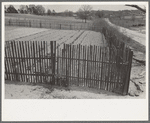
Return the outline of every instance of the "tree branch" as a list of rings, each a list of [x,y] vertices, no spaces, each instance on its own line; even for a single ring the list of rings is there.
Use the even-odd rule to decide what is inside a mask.
[[[146,13],[146,11],[147,10],[143,9],[137,5],[131,5],[127,4],[124,6],[130,6],[136,8],[144,13]]]

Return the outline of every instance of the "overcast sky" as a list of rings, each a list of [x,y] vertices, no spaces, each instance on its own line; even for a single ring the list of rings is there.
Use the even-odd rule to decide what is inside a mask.
[[[62,4],[51,5],[37,4],[36,2],[36,5],[43,5],[43,8],[44,6],[47,12],[47,9],[54,10],[57,12],[62,12],[66,10],[72,11],[74,12],[78,11],[78,10],[81,6],[81,4],[75,5],[70,4],[64,5],[66,4],[60,5]],[[118,5],[111,5],[111,2],[110,5],[100,5],[86,4],[87,5],[91,5],[93,10],[110,10],[114,11],[123,10],[135,10],[137,9],[132,7],[126,6],[124,5],[126,4]],[[15,5],[13,6],[17,9],[19,9],[20,5]],[[145,5],[143,4],[138,5],[143,8],[144,8]],[[9,3],[7,6],[10,5]],[[28,5],[30,4],[25,4]]]

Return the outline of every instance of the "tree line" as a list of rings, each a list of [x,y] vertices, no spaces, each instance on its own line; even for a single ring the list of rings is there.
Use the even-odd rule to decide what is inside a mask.
[[[51,15],[62,16],[67,16],[71,17],[73,16],[78,19],[82,19],[83,22],[83,19],[85,23],[86,23],[88,19],[96,18],[100,18],[107,17],[107,18],[112,17],[119,17],[117,18],[122,19],[123,13],[126,13],[127,15],[131,15],[131,14],[129,14],[133,12],[127,10],[121,11],[102,11],[98,10],[96,11],[91,9],[93,8],[89,5],[83,5],[79,8],[77,12],[73,12],[68,10],[66,10],[63,12],[56,13],[55,10],[53,10],[47,9],[47,12],[46,10],[42,5],[20,5],[20,7],[17,11],[13,5],[10,5],[7,9],[5,5],[5,13],[16,13],[27,14],[44,15],[49,15],[47,16]],[[133,17],[134,20],[134,17],[132,14]]]
[[[15,13],[28,14],[43,15],[47,14],[48,15],[55,15],[56,11],[55,13],[55,10],[52,10],[52,12],[49,8],[47,11],[47,13],[45,9],[42,5],[20,5],[19,9],[17,11],[16,8],[12,5],[10,5],[7,9],[5,5],[5,13]]]

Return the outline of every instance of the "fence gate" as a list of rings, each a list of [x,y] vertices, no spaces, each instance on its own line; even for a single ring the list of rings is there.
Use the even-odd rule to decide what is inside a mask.
[[[115,92],[126,95],[128,91],[132,59],[133,52],[128,49],[122,50],[122,52],[119,49],[115,50],[112,48],[107,47],[91,46],[74,45],[64,44],[63,49],[56,47],[56,41],[47,42],[43,41],[23,41],[25,42],[19,41],[5,41],[5,79],[10,80],[35,83],[48,83],[53,85],[68,86],[72,86],[72,85],[88,87],[106,90]],[[124,55],[119,55],[121,53]]]

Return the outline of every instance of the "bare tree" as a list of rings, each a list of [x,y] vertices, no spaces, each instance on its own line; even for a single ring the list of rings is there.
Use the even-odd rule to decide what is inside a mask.
[[[19,8],[20,13],[25,13],[26,7],[25,5],[20,5],[20,10]]]
[[[20,5],[20,10],[22,10],[26,9],[26,5]]]
[[[90,15],[92,8],[90,5],[82,5],[78,11],[78,15],[80,19],[84,19],[85,21],[86,24],[86,21]]]
[[[144,13],[146,13],[146,9],[144,9],[140,7],[137,5],[131,5],[127,4],[124,6],[130,6],[136,8]]]
[[[38,15],[43,15],[45,13],[45,9],[42,5],[38,5],[37,4],[36,9],[38,13]]]
[[[49,8],[47,11],[47,15],[51,15],[51,10]]]
[[[101,18],[105,17],[104,16],[104,12],[99,10],[94,14],[98,17]]]
[[[56,15],[56,13],[54,9],[52,12],[52,15]]]

